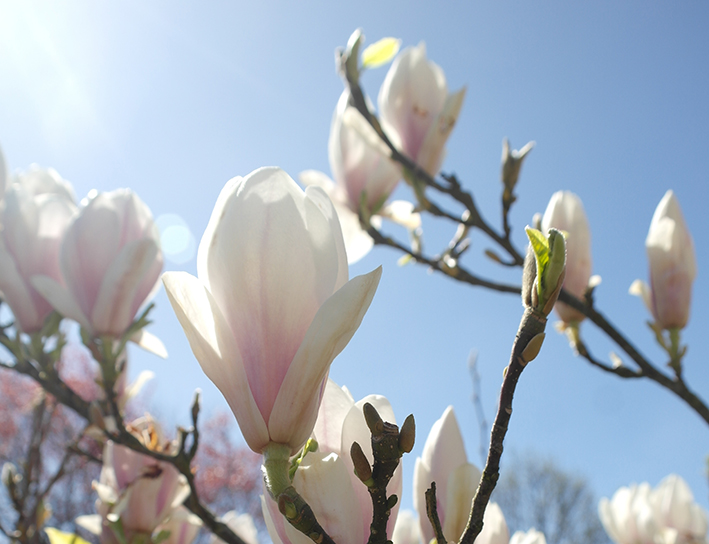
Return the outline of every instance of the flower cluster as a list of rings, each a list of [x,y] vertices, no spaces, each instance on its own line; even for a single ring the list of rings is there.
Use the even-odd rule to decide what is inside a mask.
[[[664,478],[656,488],[652,489],[648,483],[636,484],[618,489],[611,499],[603,498],[599,504],[599,515],[605,529],[611,539],[618,544],[707,544],[708,513],[695,502],[690,489],[682,478],[674,474]]]
[[[305,186],[318,186],[324,189],[335,205],[342,226],[349,262],[354,263],[368,253],[374,243],[362,225],[380,226],[380,216],[405,226],[411,233],[420,227],[421,221],[412,204],[405,201],[386,202],[402,177],[401,167],[390,159],[390,151],[370,124],[353,105],[350,90],[345,90],[339,100],[333,117],[328,148],[330,165],[334,182],[321,172],[310,169],[301,173],[300,180]],[[405,48],[394,60],[380,89],[378,101],[382,129],[393,145],[433,177],[438,173],[445,155],[445,144],[458,118],[465,95],[465,88],[450,95],[442,68],[426,58],[425,46],[423,42],[417,46]]]
[[[137,312],[153,294],[162,269],[163,260],[159,245],[158,232],[148,207],[129,189],[91,195],[80,206],[76,204],[72,187],[53,170],[33,166],[26,172],[19,173],[9,178],[0,210],[0,290],[13,313],[18,331],[29,334],[40,332],[49,314],[54,310],[80,324],[90,336],[107,336],[119,339],[130,326]]]

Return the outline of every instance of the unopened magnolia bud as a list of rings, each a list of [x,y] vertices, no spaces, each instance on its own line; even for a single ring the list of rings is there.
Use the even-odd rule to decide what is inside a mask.
[[[509,192],[510,197],[513,190],[517,183],[522,164],[524,159],[529,152],[535,145],[535,141],[530,141],[521,150],[511,150],[509,142],[506,138],[503,141],[502,165],[501,172],[501,180],[505,187]]]
[[[359,49],[364,39],[364,36],[361,28],[355,30],[349,38],[344,55],[344,64],[345,74],[343,74],[348,81],[358,82],[359,78]]]
[[[368,482],[372,483],[372,468],[361,447],[358,442],[354,442],[351,447],[350,454],[354,467],[355,474],[365,485],[369,485]]]
[[[524,364],[526,364],[536,358],[542,346],[545,337],[545,333],[539,333],[531,339],[527,345],[522,352],[521,357]]]
[[[565,278],[566,264],[566,251],[565,238],[561,232],[553,228],[549,230],[549,260],[542,279],[542,285],[544,290],[543,297],[543,313],[548,316],[551,312],[561,290]]]
[[[287,519],[291,520],[295,518],[298,514],[296,506],[291,498],[284,494],[281,494],[278,498],[278,506],[279,510]]]
[[[415,422],[414,417],[411,413],[405,420],[399,433],[398,443],[399,449],[401,453],[408,453],[412,451],[415,441]]]
[[[374,437],[381,435],[384,431],[384,423],[382,419],[376,409],[373,405],[369,403],[365,403],[363,407],[363,411],[367,425],[371,432]]]
[[[536,259],[530,245],[526,254],[524,264],[521,293],[522,297],[522,302],[525,308],[531,308],[535,306],[536,298],[536,289],[535,285],[536,281]]]

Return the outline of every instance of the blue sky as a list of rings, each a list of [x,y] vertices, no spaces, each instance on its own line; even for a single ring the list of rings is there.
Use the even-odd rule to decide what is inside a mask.
[[[699,395],[709,400],[709,368],[702,351],[709,320],[708,237],[709,62],[709,8],[704,2],[595,2],[353,2],[336,8],[329,2],[196,2],[18,2],[0,0],[0,143],[12,170],[34,163],[54,168],[73,184],[80,199],[89,191],[131,186],[157,215],[179,214],[199,241],[220,189],[228,179],[266,165],[279,165],[293,176],[310,167],[328,172],[327,143],[331,115],[343,86],[334,70],[334,51],[359,26],[371,42],[384,36],[401,37],[404,47],[425,40],[429,56],[444,69],[451,90],[467,85],[466,101],[449,145],[444,171],[455,172],[474,195],[488,221],[499,226],[499,163],[503,136],[517,148],[533,138],[537,143],[524,166],[511,219],[518,248],[524,245],[523,228],[558,189],[572,190],[582,197],[592,229],[594,272],[604,277],[596,296],[597,306],[660,366],[664,360],[644,322],[649,318],[641,301],[626,294],[633,279],[647,276],[644,242],[653,210],[667,189],[675,190],[695,240],[699,268],[690,323],[682,338],[690,345],[685,362],[685,378]],[[331,377],[351,389],[356,399],[377,392],[388,396],[400,421],[413,412],[419,428],[418,445],[405,461],[405,506],[410,506],[411,473],[430,426],[450,403],[456,408],[471,460],[477,463],[478,435],[466,362],[470,349],[478,350],[486,417],[492,420],[502,374],[522,311],[519,299],[458,285],[419,266],[397,267],[395,252],[378,248],[351,269],[351,276],[384,265],[379,291],[358,333],[332,366]],[[647,381],[628,382],[599,372],[573,356],[564,338],[551,330],[541,354],[521,377],[507,441],[508,451],[551,454],[565,467],[586,475],[599,496],[609,496],[620,486],[647,480],[654,485],[672,471],[686,478],[699,502],[709,507],[705,460],[709,450],[709,427],[670,393]],[[153,329],[171,352],[167,362],[133,349],[133,373],[148,367],[156,373],[155,401],[166,420],[186,423],[193,389],[200,386],[210,411],[226,408],[220,394],[202,374],[162,291],[158,294]],[[482,274],[517,284],[520,271],[501,270],[481,254],[490,244],[477,233],[465,264]],[[439,252],[454,233],[449,224],[425,221],[426,249]],[[582,327],[588,345],[599,358],[615,349],[591,324]],[[366,73],[362,83],[374,100],[386,68]],[[166,268],[195,272],[194,259]],[[404,187],[395,196],[412,197]]]

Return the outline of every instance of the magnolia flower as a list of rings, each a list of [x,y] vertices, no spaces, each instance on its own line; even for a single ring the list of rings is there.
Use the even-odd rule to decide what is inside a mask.
[[[630,286],[630,293],[641,296],[655,319],[657,325],[663,329],[680,329],[686,326],[689,316],[692,284],[696,275],[696,260],[693,241],[674,193],[670,189],[663,197],[654,213],[646,240],[646,246],[650,271],[650,286],[638,279]]]
[[[198,361],[207,375],[221,390],[235,415],[247,443],[252,450],[260,453],[270,442],[287,445],[294,454],[311,434],[330,364],[354,335],[374,295],[381,273],[380,269],[349,281],[343,238],[334,208],[322,190],[310,186],[304,193],[287,174],[278,168],[261,168],[244,177],[230,180],[220,194],[198,251],[198,279],[184,272],[168,272],[163,277],[168,296]]]
[[[53,308],[31,284],[30,279],[39,273],[51,278],[58,284],[62,282],[59,259],[60,247],[65,233],[77,210],[70,185],[53,170],[42,170],[35,166],[27,172],[17,176],[7,190],[0,211],[0,288],[14,315],[19,329],[26,333],[38,332]],[[5,169],[0,156],[0,173]]]
[[[378,99],[382,125],[385,132],[401,150],[433,177],[439,170],[445,154],[444,146],[458,118],[465,94],[465,88],[449,96],[445,75],[440,67],[426,58],[425,44],[421,42],[418,46],[405,48],[397,57],[390,68],[381,87]]]
[[[617,490],[610,501],[604,497],[599,501],[599,517],[609,537],[618,544],[652,544],[657,530],[656,523],[650,502],[651,487],[646,482],[638,486],[634,484],[629,487],[623,487]]]
[[[425,493],[432,483],[436,481],[437,510],[444,534],[448,540],[458,542],[466,527],[474,495],[480,480],[481,474],[478,468],[468,462],[461,433],[452,407],[450,405],[444,412],[442,417],[435,422],[424,445],[422,457],[417,458],[414,470],[414,505],[419,515],[424,542],[428,542],[435,536],[426,514]],[[501,511],[495,503],[489,503],[483,521],[485,527],[475,542],[491,544],[506,543],[509,537],[508,529]]]
[[[200,518],[189,512],[184,506],[180,506],[172,512],[167,520],[157,527],[155,531],[158,535],[165,532],[170,534],[165,539],[160,542],[163,544],[191,544],[195,539],[203,524]]]
[[[546,539],[543,533],[533,528],[526,532],[520,531],[515,532],[511,539],[510,538],[509,544],[546,544]]]
[[[98,496],[96,507],[98,514],[94,516],[81,516],[76,522],[95,534],[99,534],[102,544],[114,544],[120,542],[114,532],[113,526],[119,520],[127,541],[135,534],[151,535],[182,503],[191,491],[185,476],[180,474],[174,466],[108,441],[104,447],[103,458],[104,462],[99,481],[93,484]],[[167,453],[174,453],[174,444],[164,442],[160,436],[160,431],[151,420],[142,419],[135,422],[132,427],[145,444],[157,447]]]
[[[588,221],[580,198],[574,193],[567,191],[558,191],[552,195],[542,219],[542,232],[546,233],[551,228],[555,228],[565,233],[566,243],[566,274],[562,288],[582,301],[591,277],[591,239]],[[583,314],[561,302],[556,302],[555,308],[559,316],[565,323],[579,322],[586,318]]]
[[[619,488],[610,501],[606,498],[602,498],[599,504],[599,514],[604,527],[611,539],[618,544],[707,544],[707,512],[695,503],[691,491],[684,480],[676,475],[670,475],[661,481],[655,489],[651,489],[648,483]]]
[[[680,476],[673,474],[663,479],[650,496],[650,501],[654,514],[654,518],[660,530],[662,544],[691,544],[706,543],[708,526],[707,513],[700,505],[694,502],[693,495],[688,485]]]
[[[340,96],[332,122],[329,141],[329,160],[334,182],[322,172],[311,170],[303,171],[298,177],[303,185],[321,187],[332,200],[340,220],[349,263],[354,263],[368,253],[374,242],[361,226],[360,212],[376,227],[380,226],[379,216],[388,217],[412,230],[420,227],[420,215],[413,212],[413,204],[401,201],[385,205],[387,199],[401,178],[401,169],[390,160],[388,150],[374,130],[359,112],[349,104],[350,94],[348,89]]]
[[[163,259],[159,244],[159,235],[148,207],[129,189],[121,189],[108,193],[100,193],[89,201],[67,231],[61,251],[61,268],[66,287],[47,275],[34,276],[33,284],[62,315],[76,321],[93,336],[104,335],[121,337],[131,324],[138,310],[154,292],[163,264]]]
[[[422,540],[419,521],[413,512],[409,510],[401,510],[398,514],[391,539],[394,544],[422,544]]]
[[[375,407],[383,420],[395,423],[394,413],[387,399],[377,395],[370,395],[356,403],[348,391],[328,379],[313,434],[318,443],[318,451],[307,453],[295,474],[293,485],[312,508],[318,520],[328,534],[339,544],[363,544],[368,541],[372,516],[371,498],[366,486],[354,475],[354,467],[349,452],[353,442],[358,442],[368,460],[372,463],[371,433],[364,418],[363,405],[368,402]],[[264,516],[273,544],[306,544],[312,542],[309,538],[292,527],[279,512],[277,503],[265,492],[262,501]],[[388,485],[388,493],[401,496],[402,477],[400,465]],[[388,536],[392,535],[398,509],[398,503],[391,511],[388,528]]]

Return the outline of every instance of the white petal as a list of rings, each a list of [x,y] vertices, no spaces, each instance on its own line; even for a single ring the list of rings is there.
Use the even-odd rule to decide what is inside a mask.
[[[319,522],[334,541],[340,544],[361,544],[366,541],[362,533],[362,524],[357,514],[358,508],[355,497],[352,491],[348,469],[342,458],[335,454],[326,454],[317,452],[308,454],[299,468],[296,472],[293,482],[294,486],[312,508]],[[290,534],[296,530],[289,524],[286,528],[286,533]],[[367,524],[371,523],[371,518]]]
[[[447,509],[447,490],[449,474],[461,465],[467,464],[467,458],[461,433],[452,406],[449,406],[444,412],[443,416],[435,422],[424,445],[422,456],[422,461],[430,471],[430,479],[437,483],[437,496],[440,507],[441,516],[441,522],[445,524],[445,513]],[[426,487],[431,486],[429,482]]]
[[[162,275],[168,297],[189,341],[194,354],[206,374],[222,392],[235,415],[245,439],[253,451],[260,451],[269,441],[268,431],[264,420],[256,405],[248,383],[241,358],[231,336],[231,332],[213,298],[197,278],[183,272],[169,272]]]
[[[461,110],[466,91],[466,87],[453,94],[448,96],[442,109],[428,130],[416,160],[421,167],[432,176],[436,175],[440,168],[444,158],[444,147],[456,123]]]
[[[342,241],[338,240],[330,219],[323,211],[329,201],[319,189],[312,187],[306,190],[317,198],[309,198],[285,172],[276,168],[262,168],[252,173],[237,184],[229,183],[220,196],[200,246],[199,276],[202,281],[207,283],[234,335],[255,401],[264,417],[268,419],[287,371],[318,309],[333,292],[343,275],[346,261]]]
[[[144,330],[140,330],[133,335],[130,340],[143,349],[164,359],[168,357],[167,351],[162,341],[156,336]]]
[[[302,446],[309,436],[315,423],[323,383],[332,361],[344,348],[357,330],[372,300],[381,276],[381,266],[368,274],[357,277],[351,280],[335,293],[321,306],[307,331],[302,343],[291,363],[278,393],[268,425],[270,435],[275,442],[291,445],[293,453]]]
[[[648,310],[652,314],[653,312],[652,307],[651,294],[650,289],[648,284],[642,280],[636,279],[631,285],[629,289],[629,294],[641,297]]]
[[[153,239],[145,238],[125,244],[104,275],[91,318],[95,331],[99,333],[120,334],[129,327],[135,316],[135,312],[142,301],[136,301],[136,297],[146,275],[158,258],[159,248]]]
[[[354,400],[351,395],[347,390],[342,388],[328,378],[315,425],[313,430],[313,434],[319,445],[319,451],[326,452],[340,452],[342,431],[343,424],[346,416],[354,404]]]
[[[350,449],[354,441],[358,442],[369,462],[373,464],[373,456],[371,442],[371,433],[366,423],[363,412],[363,407],[366,402],[372,404],[383,420],[395,424],[396,420],[392,407],[388,400],[380,395],[369,395],[353,405],[346,417],[343,426],[341,451],[349,470],[351,485],[362,513],[361,518],[363,534],[369,534],[369,527],[372,517],[372,509],[371,498],[365,486],[354,473],[354,467],[350,455]],[[401,498],[401,463],[387,488],[387,494],[394,494]],[[397,502],[397,506],[394,507],[387,527],[389,536],[392,532],[399,502]]]
[[[483,519],[483,529],[476,539],[476,544],[507,544],[509,539],[509,531],[503,514],[499,506],[492,502],[487,504]]]
[[[443,531],[446,538],[455,542],[459,541],[467,524],[473,498],[479,484],[481,476],[480,469],[469,463],[461,465],[451,472],[448,479],[445,515]]]
[[[58,312],[63,316],[79,323],[83,328],[93,334],[93,330],[88,319],[83,313],[79,306],[69,291],[53,279],[46,276],[39,275],[30,279],[33,286],[52,306]]]

